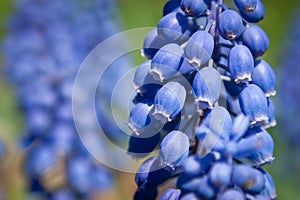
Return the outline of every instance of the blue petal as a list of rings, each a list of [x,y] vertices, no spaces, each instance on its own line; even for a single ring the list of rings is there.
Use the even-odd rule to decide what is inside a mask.
[[[148,83],[152,80],[149,71],[150,73],[151,67],[151,60],[146,60],[148,61],[145,61],[141,64],[139,66],[136,71],[134,75],[133,83],[133,87],[136,89],[138,89],[143,86],[143,85]]]
[[[261,27],[254,25],[247,28],[246,29],[243,33],[242,36],[242,41],[244,45],[248,47],[254,56],[254,57],[258,57],[263,55],[266,51],[268,48],[270,43],[267,35]]]
[[[161,196],[159,200],[179,200],[179,199],[181,192],[180,190],[174,189],[167,189]]]
[[[189,39],[188,38],[188,21],[186,16],[180,12],[171,12],[163,17],[158,23],[157,30],[160,37],[169,42],[179,43],[179,44],[184,42]]]
[[[142,52],[143,55],[149,59],[152,59],[157,52],[160,48],[167,44],[167,41],[162,39],[159,35],[158,37],[157,28],[156,28],[149,31],[144,40]]]
[[[209,175],[209,182],[213,185],[218,188],[223,188],[228,186],[231,182],[232,171],[232,167],[230,164],[223,162],[217,162],[219,163],[215,163],[210,170]]]
[[[251,121],[251,125],[259,125],[266,124],[268,121],[268,109],[267,100],[264,93],[263,92],[259,87],[253,84],[250,84],[242,90],[239,96],[239,100],[242,112],[245,114],[243,115],[249,116]]]
[[[246,46],[242,45],[235,45],[231,50],[229,56],[229,70],[232,75],[232,77],[236,83],[244,83],[250,81],[251,81],[251,74],[254,68],[254,60],[252,55],[250,51]]]
[[[230,189],[226,191],[221,195],[220,194],[220,198],[217,200],[246,200],[246,198],[244,194],[240,191],[235,189]]]
[[[162,121],[166,121],[164,120],[170,121],[180,112],[184,105],[186,96],[186,91],[185,89],[180,83],[176,82],[170,82],[166,84],[157,92],[157,93],[154,100],[155,104],[153,115],[158,119],[162,118]]]
[[[227,93],[226,97],[227,109],[229,113],[235,116],[236,115],[238,115],[242,113],[240,106],[239,99],[237,97],[233,97],[229,94]]]
[[[232,40],[238,38],[242,33],[244,29],[244,26],[242,20],[240,16],[236,11],[227,9],[229,10],[226,10],[220,14],[218,22],[218,29],[221,35],[226,39],[230,39]]]
[[[197,193],[201,196],[207,199],[211,199],[216,196],[216,193],[214,189],[209,182],[209,177],[206,175],[202,177],[202,181],[200,182],[198,186]]]
[[[150,112],[153,106],[152,102],[148,101],[144,101],[146,102],[143,102],[136,104],[134,108],[131,110],[129,119],[127,123],[128,126],[134,133],[139,134],[139,133],[144,131],[147,125],[149,125],[151,121]]]
[[[251,11],[247,11],[241,10],[240,11],[241,16],[247,21],[251,23],[256,23],[260,21],[264,18],[265,12],[265,8],[261,0],[257,0],[257,4],[254,10]]]
[[[268,128],[276,126],[277,122],[276,121],[275,106],[272,100],[273,99],[268,98],[268,112],[269,122],[263,127]]]
[[[192,87],[196,95],[196,99],[199,103],[200,109],[212,108],[214,104],[218,101],[221,91],[221,78],[219,72],[212,68],[206,67],[205,67],[198,72],[194,78],[193,82]]]
[[[264,176],[262,172],[256,169],[246,165],[237,165],[234,167],[233,174],[233,183],[237,185],[237,186],[241,188],[245,191],[251,194],[257,194],[263,191],[265,187],[265,181]]]
[[[249,12],[255,10],[255,9],[257,5],[258,0],[234,0],[234,2],[237,7],[240,11],[243,10],[241,11]]]
[[[265,187],[264,191],[261,192],[261,195],[269,199],[273,199],[272,200],[277,198],[276,190],[274,181],[272,177],[267,171],[262,171],[264,172],[264,176],[266,183],[265,182]]]
[[[181,3],[181,9],[187,14],[185,15],[192,16],[198,16],[202,14],[206,9],[207,8],[206,5],[203,0],[182,0]]]
[[[242,114],[241,114],[234,118],[233,123],[231,134],[230,136],[231,140],[237,141],[238,140],[245,134],[248,129],[250,124],[250,118]]]
[[[216,159],[215,155],[212,153],[210,153],[201,158],[197,155],[193,155],[188,157],[183,166],[184,175],[188,177],[194,177],[198,176],[207,171],[212,164]]]
[[[197,138],[201,141],[202,145],[208,150],[213,149],[223,149],[225,144],[229,139],[232,127],[232,120],[230,115],[226,109],[222,107],[219,106],[214,108],[206,114],[201,124],[197,130],[196,129],[196,134]]]
[[[237,146],[237,150],[234,156],[237,158],[246,158],[254,164],[258,166],[259,166],[272,162],[274,159],[273,155],[274,147],[274,142],[270,134],[265,130],[261,128],[253,128],[248,131],[248,136],[244,138],[243,138],[239,141]]]
[[[186,57],[190,62],[190,63],[194,63],[198,65],[199,66],[208,62],[212,55],[214,47],[214,40],[211,34],[205,31],[199,31],[195,32],[190,38],[184,50],[184,53]]]
[[[162,81],[172,78],[177,72],[183,62],[183,50],[179,45],[171,43],[164,46],[159,50],[153,58],[152,60],[151,69],[151,73],[154,77],[156,79]]]
[[[275,86],[276,88],[276,76],[274,71],[272,68],[266,61],[262,60],[257,60],[255,63],[255,67],[252,73],[252,83],[256,84],[257,85],[263,90],[267,97],[272,96],[274,96],[276,93]]]
[[[189,140],[186,134],[179,131],[172,131],[163,139],[160,145],[159,156],[160,161],[163,166],[177,167],[183,164],[185,160],[188,156],[189,150]]]

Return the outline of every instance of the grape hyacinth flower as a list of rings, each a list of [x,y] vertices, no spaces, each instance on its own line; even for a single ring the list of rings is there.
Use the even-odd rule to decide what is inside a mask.
[[[131,143],[127,152],[137,158],[141,158],[156,150],[158,155],[154,154],[142,163],[136,175],[137,190],[134,196],[134,200],[147,199],[151,200],[157,198],[159,186],[173,179],[174,186],[164,191],[160,197],[161,200],[239,200],[276,199],[275,184],[270,175],[263,169],[264,165],[269,164],[273,161],[274,141],[266,129],[276,124],[275,109],[271,97],[276,94],[276,77],[274,71],[268,63],[260,58],[269,47],[269,40],[267,34],[258,26],[250,23],[259,22],[264,16],[264,6],[261,0],[233,0],[239,11],[232,10],[220,0],[170,0],[165,4],[163,17],[158,23],[158,28],[154,29],[146,36],[143,49],[144,55],[149,59],[145,63],[151,63],[152,74],[145,66],[144,71],[139,68],[136,72],[135,77],[142,77],[138,83],[137,94],[133,101],[135,105],[129,118],[131,122],[133,113],[138,120],[137,128],[132,128],[136,135],[146,133],[152,137],[146,138],[139,138],[141,142],[149,140],[149,152],[137,155],[131,151],[139,148],[136,142],[136,147]],[[138,100],[140,89],[150,79],[157,80],[161,85],[158,90],[153,83],[143,94],[150,104],[140,108],[140,104],[145,104],[145,99]],[[160,120],[159,129],[144,125],[151,122],[155,124],[155,118]],[[181,71],[182,63],[188,63],[193,69]],[[160,140],[153,142],[148,139],[158,135]],[[159,68],[155,63],[161,64]]]
[[[101,42],[119,31],[115,1],[108,0],[89,0],[85,1],[61,0],[17,0],[15,4],[15,11],[7,22],[7,35],[2,43],[5,60],[5,72],[16,89],[21,108],[24,112],[26,125],[26,133],[21,140],[22,148],[25,152],[24,159],[24,171],[28,181],[28,188],[35,194],[39,194],[45,199],[62,199],[67,200],[92,199],[94,194],[110,188],[113,184],[112,175],[110,171],[101,165],[90,155],[81,142],[75,126],[72,110],[72,92],[76,74],[85,57]],[[125,58],[115,61],[114,65],[118,67],[116,71],[110,70],[106,80],[100,80],[99,90],[101,94],[101,103],[103,107],[108,103],[113,90],[113,84],[131,67],[130,59]],[[100,123],[108,135],[116,138],[121,130],[111,127],[112,123],[109,118],[110,114],[107,110],[101,108],[98,114]],[[84,116],[83,120],[90,120]]]

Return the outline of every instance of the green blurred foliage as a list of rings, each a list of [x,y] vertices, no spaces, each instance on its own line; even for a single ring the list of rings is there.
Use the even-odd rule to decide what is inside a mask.
[[[18,109],[14,91],[14,89],[8,85],[5,81],[5,76],[2,65],[0,65],[0,69],[2,73],[0,73],[0,129],[0,136],[4,137],[9,140],[12,140],[16,134],[22,130],[23,125],[20,111]],[[12,1],[8,0],[1,0],[0,5],[0,20],[1,24],[0,29],[0,39],[5,33],[6,20],[12,8]],[[2,56],[0,58],[3,59]]]

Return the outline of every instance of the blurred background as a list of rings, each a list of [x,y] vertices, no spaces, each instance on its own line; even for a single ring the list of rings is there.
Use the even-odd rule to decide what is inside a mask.
[[[266,10],[265,19],[258,24],[265,29],[271,41],[269,49],[264,55],[264,59],[270,63],[276,71],[278,76],[277,87],[277,95],[275,99],[277,114],[277,126],[271,130],[273,136],[275,141],[275,155],[276,159],[272,165],[266,167],[273,176],[277,186],[278,199],[299,199],[300,195],[300,160],[299,156],[300,152],[300,78],[300,4],[299,0],[288,0],[284,1],[276,0],[271,1],[263,0]],[[20,103],[19,97],[21,93],[18,87],[24,83],[14,80],[17,78],[9,78],[5,68],[5,62],[7,54],[6,48],[2,46],[2,51],[6,52],[1,54],[0,67],[0,138],[3,144],[0,147],[0,168],[1,172],[0,179],[0,199],[7,200],[44,199],[44,197],[33,197],[27,190],[32,190],[34,180],[28,178],[28,172],[24,173],[24,160],[27,149],[20,148],[20,140],[23,136],[27,126],[25,117],[27,111]],[[155,27],[162,14],[162,8],[167,0],[117,0],[113,6],[113,15],[116,22],[112,31],[107,33],[106,37],[119,31],[142,27]],[[135,190],[134,175],[113,170],[111,175],[115,181],[111,185],[111,187],[101,187],[100,195],[96,193],[88,197],[94,199],[131,199]],[[10,34],[13,29],[8,28],[7,21],[14,10],[14,1],[10,0],[0,0],[0,39],[5,38]],[[144,60],[138,53],[134,53],[130,58],[128,66],[131,67],[137,66],[140,62]],[[57,200],[63,199],[67,200],[68,192],[61,192]],[[79,192],[76,192],[77,197],[83,199],[87,198]],[[128,38],[128,43],[134,42],[134,38]],[[63,190],[70,191],[63,183]],[[17,56],[11,59],[12,61],[20,59]],[[18,43],[14,46],[17,48],[23,45]],[[61,188],[57,187],[53,190],[58,192]],[[71,190],[75,190],[77,186],[72,186]],[[93,47],[92,43],[87,49]],[[81,15],[77,12],[78,18]]]

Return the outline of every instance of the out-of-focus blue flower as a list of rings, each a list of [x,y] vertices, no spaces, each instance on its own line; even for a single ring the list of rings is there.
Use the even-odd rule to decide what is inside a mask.
[[[37,190],[46,194],[51,199],[89,199],[93,193],[111,187],[113,183],[111,174],[102,166],[94,161],[82,145],[75,127],[72,110],[72,94],[75,78],[80,66],[84,59],[98,44],[119,31],[118,17],[115,2],[110,0],[89,0],[85,1],[61,0],[16,0],[14,12],[7,22],[7,34],[2,43],[4,58],[5,72],[9,80],[16,88],[19,102],[25,116],[26,128],[25,142],[23,148],[27,150],[25,157],[24,166],[32,191]],[[126,57],[122,57],[113,62],[99,82],[97,104],[97,113],[99,122],[107,134],[114,139],[121,135],[122,131],[116,127],[110,110],[104,109],[109,105],[115,84],[131,66],[130,60]],[[48,187],[49,178],[44,178],[59,170],[59,176],[62,180],[53,186],[64,190],[56,191]],[[113,49],[107,49],[108,52]]]

